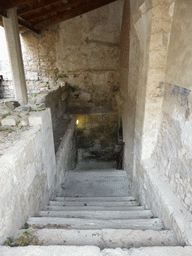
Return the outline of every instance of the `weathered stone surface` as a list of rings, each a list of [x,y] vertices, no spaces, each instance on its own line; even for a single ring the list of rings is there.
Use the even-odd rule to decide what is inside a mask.
[[[43,256],[47,255],[52,256],[60,255],[75,256],[145,256],[155,256],[153,255],[162,256],[168,256],[172,255],[179,256],[191,256],[192,252],[192,247],[160,247],[132,249],[128,250],[129,249],[122,249],[118,248],[114,249],[104,249],[102,252],[97,246],[29,246],[25,247],[12,248],[8,247],[1,247],[0,256],[19,256],[23,255],[28,256],[34,255]]]
[[[79,96],[80,100],[84,101],[88,101],[87,102],[91,100],[91,96],[90,93],[82,92],[82,94],[81,92]]]
[[[79,246],[92,245],[97,246],[101,249],[108,248],[134,248],[156,246],[178,246],[177,239],[172,231],[156,231],[148,230],[144,231],[140,230],[113,229],[108,229],[96,230],[91,229],[89,230],[71,230],[53,229],[49,229],[46,228],[42,229],[34,229],[30,232],[38,237],[39,241],[43,241],[43,245],[74,245]],[[20,230],[16,236],[16,237],[20,237],[26,230]],[[74,210],[74,215],[77,215]]]
[[[5,106],[12,111],[13,111],[15,107],[14,106],[11,102],[7,101],[6,103],[5,101]]]
[[[48,84],[46,83],[42,83],[40,84],[41,88],[47,88],[48,86]]]
[[[0,158],[0,170],[1,174],[0,187],[1,192],[0,199],[0,216],[1,214],[0,223],[1,228],[0,231],[0,241],[1,245],[5,241],[7,237],[11,237],[25,222],[28,215],[33,214],[38,211],[42,204],[46,203],[49,197],[53,192],[54,180],[56,171],[56,167],[51,120],[50,110],[45,110],[44,112],[41,128],[38,126],[32,127],[24,132],[19,140],[5,151],[3,153]],[[25,129],[18,127],[9,131],[13,134],[19,129]]]
[[[66,100],[67,99],[69,95],[68,91],[65,91],[61,96],[62,101]]]
[[[31,106],[29,105],[23,105],[25,106],[20,106],[14,109],[16,110],[13,111],[20,111],[18,112],[24,111],[29,112],[31,110]]]
[[[85,246],[81,247],[75,246],[50,246],[46,247],[42,246],[27,246],[29,247],[17,248],[12,248],[2,247],[0,248],[1,250],[0,255],[3,256],[19,256],[24,255],[29,256],[33,255],[44,256],[53,256],[60,255],[65,256],[63,255],[72,256],[101,256],[100,250],[98,247],[92,246]]]
[[[162,256],[168,256],[172,255],[179,256],[190,256],[192,252],[192,248],[190,247],[151,247],[153,248],[146,247],[148,248],[130,249],[131,250],[116,248],[118,249],[104,249],[102,252],[102,256],[155,256],[153,255]]]
[[[60,143],[60,145],[56,153],[56,167],[57,169],[55,177],[55,186],[54,188],[57,195],[61,194],[62,190],[62,188],[61,184],[63,184],[66,178],[68,171],[74,169],[76,165],[76,152],[75,133],[75,118],[73,118],[68,126],[68,128],[65,134]]]
[[[79,151],[79,160],[88,162],[90,160],[106,161],[110,162],[111,161],[117,161],[120,146],[117,145],[118,141],[118,113],[105,113],[107,114],[77,115],[76,117],[79,122],[76,127],[77,133],[77,143]],[[85,149],[80,152],[81,149]]]
[[[29,124],[28,116],[26,116],[23,118],[22,119],[19,124],[19,126],[28,126]]]
[[[7,117],[1,120],[2,127],[3,126],[7,125],[10,126],[15,126],[16,125],[18,120],[19,120],[18,117],[14,116],[7,116]]]

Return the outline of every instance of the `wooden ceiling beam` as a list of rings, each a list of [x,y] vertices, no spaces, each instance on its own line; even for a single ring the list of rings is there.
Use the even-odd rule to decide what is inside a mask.
[[[71,9],[78,7],[79,2],[75,2],[72,4],[66,4],[61,6],[57,6],[52,8],[49,10],[46,9],[42,10],[42,8],[40,13],[37,13],[36,9],[33,15],[32,12],[30,16],[25,16],[25,13],[21,14],[20,16],[26,20],[30,20],[30,22],[35,22],[36,20],[38,21],[41,17],[45,17],[46,18],[50,16],[50,15],[53,16],[53,14],[57,14],[58,12],[61,13],[59,12],[69,11]],[[82,3],[85,3],[85,1],[82,1]]]
[[[7,11],[1,7],[0,8],[0,15],[2,15],[2,16],[7,18],[8,16],[7,15]]]
[[[9,9],[15,7],[19,7],[26,4],[29,5],[34,4],[32,5],[37,4],[38,4],[38,0],[14,0],[10,2],[9,2],[6,7],[6,9]]]
[[[24,12],[22,9],[18,10],[18,14],[20,15],[23,14],[21,15],[26,15],[30,14],[30,15],[39,11],[42,10],[42,9],[47,7],[50,6],[60,3],[62,3],[62,0],[50,0],[45,3],[40,3],[37,5],[35,6],[37,7],[32,6],[29,8],[27,8]]]
[[[66,11],[58,13],[55,15],[51,16],[51,17],[33,24],[33,21],[32,24],[41,28],[45,28],[45,27],[53,25],[53,24],[61,22],[75,17],[81,15],[85,13],[101,7],[105,5],[106,5],[118,0],[95,0],[81,6],[70,10],[71,11]]]
[[[18,18],[18,23],[28,29],[29,29],[38,34],[42,33],[41,32],[38,28],[34,28],[31,24],[23,20]],[[7,11],[0,7],[0,15],[2,15],[4,17],[8,18]]]
[[[38,34],[42,33],[41,32],[41,30],[32,26],[31,24],[23,20],[18,18],[18,23],[24,27]]]

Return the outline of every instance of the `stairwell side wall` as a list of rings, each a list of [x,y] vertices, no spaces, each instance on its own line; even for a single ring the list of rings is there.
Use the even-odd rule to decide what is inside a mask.
[[[189,82],[191,73],[190,68],[190,60],[191,52],[189,45],[190,37],[189,32],[191,31],[187,24],[189,24],[190,3],[187,4],[182,1],[141,1],[127,1],[131,9],[131,18],[127,25],[130,26],[129,31],[129,66],[125,67],[121,66],[122,77],[121,90],[124,96],[127,89],[129,92],[124,99],[124,112],[123,117],[125,148],[125,168],[131,178],[132,182],[133,193],[138,196],[141,204],[148,208],[152,209],[153,213],[162,219],[166,228],[170,228],[174,230],[180,243],[190,245],[192,244],[191,220],[191,170],[191,128],[191,95]],[[181,69],[184,74],[186,76],[181,76]],[[125,56],[124,52],[121,53]]]
[[[60,196],[61,194],[63,188],[64,190],[64,182],[68,174],[68,171],[74,169],[76,166],[77,159],[76,138],[76,118],[73,118],[70,123],[66,132],[61,142],[58,150],[56,154],[56,170],[55,183],[55,187],[53,195],[54,197],[55,195]]]
[[[16,231],[23,226],[27,220],[28,216],[37,214],[44,204],[48,203],[49,197],[53,193],[53,189],[55,181],[56,166],[52,128],[51,113],[49,109],[36,112],[30,112],[29,121],[30,126],[28,130],[24,132],[20,140],[7,150],[0,160],[0,177],[1,175],[0,184],[0,245],[9,237],[13,237]]]

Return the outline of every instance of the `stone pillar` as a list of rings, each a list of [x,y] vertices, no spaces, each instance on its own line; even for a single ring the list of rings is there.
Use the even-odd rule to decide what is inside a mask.
[[[16,8],[12,8],[7,11],[8,18],[3,17],[3,21],[5,32],[7,44],[8,49],[9,53],[10,62],[12,69],[13,80],[15,89],[15,94],[16,100],[18,100],[21,105],[26,105],[28,102],[27,88],[26,86],[24,70],[23,63],[19,33],[18,21]]]

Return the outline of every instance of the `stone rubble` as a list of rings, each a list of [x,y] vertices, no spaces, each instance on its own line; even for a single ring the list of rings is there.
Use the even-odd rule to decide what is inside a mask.
[[[35,111],[35,112],[39,110],[39,106],[29,106],[31,105],[24,106],[20,106],[15,108],[14,104],[12,104],[9,100],[5,101],[5,103],[3,99],[0,103],[0,156],[1,156],[5,153],[6,149],[14,145],[19,139],[20,141],[23,132],[29,129],[29,121],[30,111]]]

